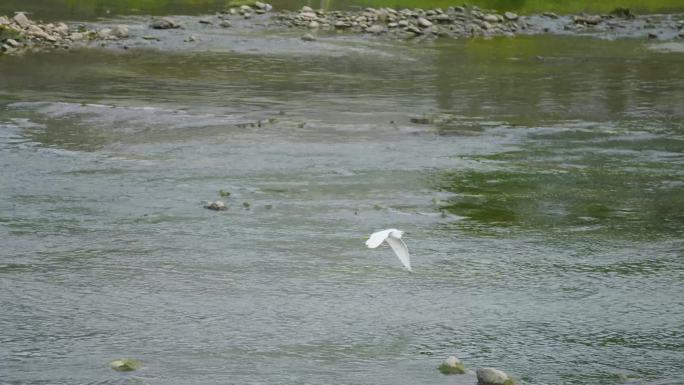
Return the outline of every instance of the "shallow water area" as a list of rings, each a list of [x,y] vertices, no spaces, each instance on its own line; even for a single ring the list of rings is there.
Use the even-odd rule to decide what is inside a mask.
[[[231,43],[205,35],[195,45],[173,40],[165,46],[41,53],[0,59],[0,277],[0,384],[136,383],[145,384],[322,384],[473,384],[473,376],[442,376],[436,368],[445,357],[457,354],[469,369],[494,365],[526,384],[678,384],[684,381],[683,287],[684,168],[684,55],[674,50],[652,50],[648,41],[539,36],[510,39],[437,41],[427,44],[332,36],[307,45],[294,35],[236,34]],[[362,243],[372,231],[390,227],[402,229],[413,256],[414,274],[406,273],[387,247],[369,251]],[[108,363],[123,356],[141,360],[143,369],[126,375],[110,370]],[[204,202],[220,199],[219,190],[230,191],[225,212],[204,210]],[[415,116],[428,118],[430,124],[411,123]]]

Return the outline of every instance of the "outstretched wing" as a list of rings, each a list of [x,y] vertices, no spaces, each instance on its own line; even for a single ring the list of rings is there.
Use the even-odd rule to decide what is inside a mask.
[[[375,248],[379,246],[384,240],[388,238],[389,234],[393,229],[389,229],[387,230],[379,231],[372,234],[371,234],[370,238],[366,241],[366,244],[368,248]]]
[[[411,267],[409,253],[408,249],[403,240],[391,237],[387,237],[387,242],[391,247],[399,259],[406,268],[411,272]]]

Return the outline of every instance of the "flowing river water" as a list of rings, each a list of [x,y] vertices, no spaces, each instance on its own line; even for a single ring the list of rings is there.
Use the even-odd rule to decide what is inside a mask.
[[[470,369],[490,365],[512,374],[521,384],[683,384],[684,376],[684,53],[651,49],[650,41],[546,36],[509,39],[442,40],[424,44],[347,36],[303,43],[297,36],[251,33],[225,44],[200,35],[204,45],[158,49],[85,49],[0,58],[0,384],[474,384],[474,375],[444,376],[435,369],[446,356],[457,355]],[[369,251],[363,242],[372,231],[390,227],[402,229],[413,258],[414,274],[404,271],[388,247]],[[141,360],[143,368],[128,375],[112,371],[107,363],[122,356]],[[204,201],[220,199],[219,190],[231,192],[226,212],[204,210]],[[429,118],[430,124],[411,123],[415,116]]]

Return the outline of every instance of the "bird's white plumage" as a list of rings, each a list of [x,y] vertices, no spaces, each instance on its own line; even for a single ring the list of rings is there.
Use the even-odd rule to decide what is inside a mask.
[[[377,248],[384,240],[388,243],[407,270],[411,271],[410,256],[406,245],[401,238],[403,234],[402,231],[395,229],[388,229],[373,233],[366,242],[366,245],[370,248]]]
[[[396,229],[386,229],[388,230],[379,231],[371,234],[369,238],[366,242],[367,247],[370,248],[375,248],[377,247],[389,236],[390,232],[394,231]]]

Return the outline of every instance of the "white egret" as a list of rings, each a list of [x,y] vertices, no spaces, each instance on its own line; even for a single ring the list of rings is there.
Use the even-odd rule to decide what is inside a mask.
[[[396,229],[388,229],[380,231],[371,234],[369,239],[365,242],[368,248],[376,248],[385,240],[391,247],[396,255],[408,271],[411,271],[410,259],[408,249],[406,245],[401,238],[404,232]]]

